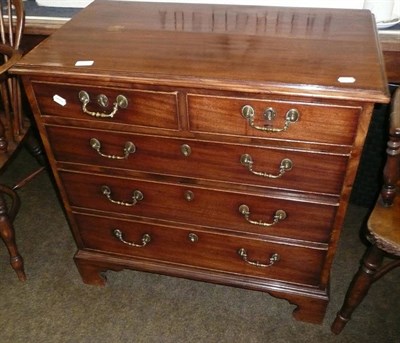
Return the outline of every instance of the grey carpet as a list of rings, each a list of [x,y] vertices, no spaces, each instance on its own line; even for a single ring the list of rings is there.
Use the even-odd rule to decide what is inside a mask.
[[[212,343],[237,342],[242,343],[259,342],[364,342],[400,342],[400,310],[399,292],[400,272],[396,270],[374,285],[366,299],[354,314],[353,318],[340,336],[334,336],[330,331],[330,325],[342,301],[350,280],[357,269],[364,247],[358,237],[359,226],[367,211],[364,207],[350,206],[332,273],[331,300],[324,323],[320,325],[308,324],[294,320],[291,313],[294,307],[284,300],[275,299],[267,294],[200,282],[133,271],[107,272],[108,282],[106,287],[89,286],[82,283],[72,259],[75,251],[75,245],[55,192],[47,174],[43,173],[19,192],[22,202],[22,207],[15,223],[20,251],[24,258],[28,280],[24,283],[19,282],[9,264],[7,251],[0,242],[0,343],[31,342],[35,343],[58,342],[84,343],[127,342],[202,342]],[[36,162],[23,150],[7,171],[1,176],[1,182],[11,183],[22,173],[35,167]]]

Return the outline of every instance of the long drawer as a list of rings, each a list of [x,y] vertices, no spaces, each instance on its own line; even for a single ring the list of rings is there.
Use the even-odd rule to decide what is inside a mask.
[[[79,233],[84,245],[83,249],[128,256],[133,256],[215,270],[277,281],[286,281],[292,283],[318,286],[321,271],[326,251],[322,249],[313,249],[290,245],[273,243],[266,240],[258,240],[214,233],[204,230],[191,230],[169,226],[161,226],[132,221],[80,214],[75,214],[74,218],[79,227]],[[248,262],[259,262],[266,266],[255,266]]]
[[[147,172],[202,179],[216,180],[229,183],[236,183],[285,189],[289,189],[320,193],[339,194],[341,190],[348,156],[279,149],[230,144],[225,144],[184,139],[176,139],[130,134],[108,131],[93,130],[54,126],[47,126],[47,132],[51,142],[56,160],[64,162],[87,164]]]
[[[177,92],[173,91],[169,92],[154,91],[150,90],[107,88],[100,88],[84,85],[76,85],[41,83],[34,82],[33,86],[35,93],[42,115],[50,115],[72,119],[87,120],[109,123],[115,123],[179,130],[179,123],[177,103]],[[107,116],[113,112],[115,103],[119,103],[121,101],[117,107],[115,113],[112,117]],[[83,110],[85,97],[87,97],[87,103],[85,109],[88,113]],[[121,95],[126,100],[121,100]]]
[[[214,227],[261,235],[270,235],[317,242],[327,243],[330,238],[330,228],[333,222],[337,207],[332,205],[285,199],[268,196],[267,192],[258,195],[224,191],[199,187],[194,185],[187,185],[145,181],[140,179],[123,178],[66,171],[61,171],[60,176],[64,184],[66,193],[72,207],[79,208],[86,208],[99,211],[149,218],[157,218],[162,220],[193,224],[205,227]]]
[[[220,133],[228,135],[249,136],[271,139],[275,139],[343,145],[352,145],[357,127],[360,107],[314,104],[292,101],[288,102],[282,101],[262,100],[249,98],[225,97],[197,94],[188,94],[187,99],[190,130],[194,132]],[[289,118],[286,131],[276,132],[265,131],[269,128],[280,130],[285,127],[286,118]]]

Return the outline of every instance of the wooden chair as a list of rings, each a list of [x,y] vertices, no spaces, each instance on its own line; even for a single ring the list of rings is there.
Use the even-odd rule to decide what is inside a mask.
[[[2,58],[0,68],[0,88],[2,104],[2,110],[0,113],[0,174],[10,162],[20,146],[28,140],[33,146],[32,150],[43,166],[44,163],[44,157],[38,144],[29,136],[30,130],[30,122],[22,113],[21,91],[18,78],[9,74],[8,71],[21,57],[21,53],[18,49],[21,41],[22,33],[24,26],[25,14],[22,0],[0,0],[0,34],[1,38],[0,49],[0,55]],[[20,280],[24,281],[26,278],[23,264],[23,260],[18,251],[15,240],[15,232],[12,224],[18,211],[20,202],[16,190],[21,187],[41,171],[45,167],[41,167],[33,173],[29,175],[14,186],[10,187],[0,183],[0,235],[4,242],[9,252],[11,265],[16,272]],[[6,197],[10,200],[11,205],[7,206]]]
[[[383,186],[378,200],[368,219],[367,226],[367,237],[371,244],[363,258],[359,270],[353,279],[347,292],[342,308],[338,313],[332,325],[331,329],[333,333],[339,334],[350,319],[353,312],[367,294],[371,285],[387,273],[400,265],[400,183],[399,179],[400,171],[400,88],[398,88],[394,94],[390,119],[389,140],[387,144],[387,158],[383,174]],[[384,262],[384,258],[390,258],[390,262]]]

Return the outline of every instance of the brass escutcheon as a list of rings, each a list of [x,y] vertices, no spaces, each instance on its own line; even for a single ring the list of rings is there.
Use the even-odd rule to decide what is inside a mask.
[[[88,103],[90,101],[90,97],[88,93],[85,91],[81,90],[78,95],[79,97],[80,102],[84,103]]]
[[[191,148],[188,144],[185,144],[181,145],[181,153],[186,157],[190,156],[191,154]]]
[[[185,190],[184,196],[187,201],[192,201],[194,198],[194,193],[192,191],[188,190],[186,192]]]
[[[108,107],[109,103],[108,98],[106,95],[102,94],[100,94],[99,96],[98,94],[97,100],[98,104],[102,107]]]
[[[242,116],[247,119],[252,118],[254,117],[255,113],[255,111],[253,107],[249,105],[244,105],[242,108]]]
[[[198,237],[195,233],[189,233],[188,236],[189,241],[193,243],[197,242],[199,238]]]
[[[293,162],[288,158],[286,158],[281,161],[280,168],[286,171],[290,171],[293,167]]]
[[[267,108],[264,113],[264,117],[265,119],[270,121],[274,119],[276,116],[276,110],[274,108],[270,107],[271,108]]]
[[[300,115],[298,110],[296,109],[290,109],[286,114],[285,118],[286,120],[287,121],[293,123],[298,121]]]
[[[124,109],[127,108],[128,104],[128,101],[126,97],[122,95],[118,95],[116,99],[116,103],[118,106],[119,107]]]

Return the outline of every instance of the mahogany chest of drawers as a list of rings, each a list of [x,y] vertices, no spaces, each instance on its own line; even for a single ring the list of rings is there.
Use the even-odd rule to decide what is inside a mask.
[[[372,15],[366,11],[140,3],[95,1],[28,55],[12,70],[21,76],[49,159],[78,249],[74,259],[84,282],[103,286],[106,271],[129,268],[263,291],[297,305],[294,315],[297,319],[317,323],[322,321],[328,303],[330,270],[374,104],[389,101]]]

